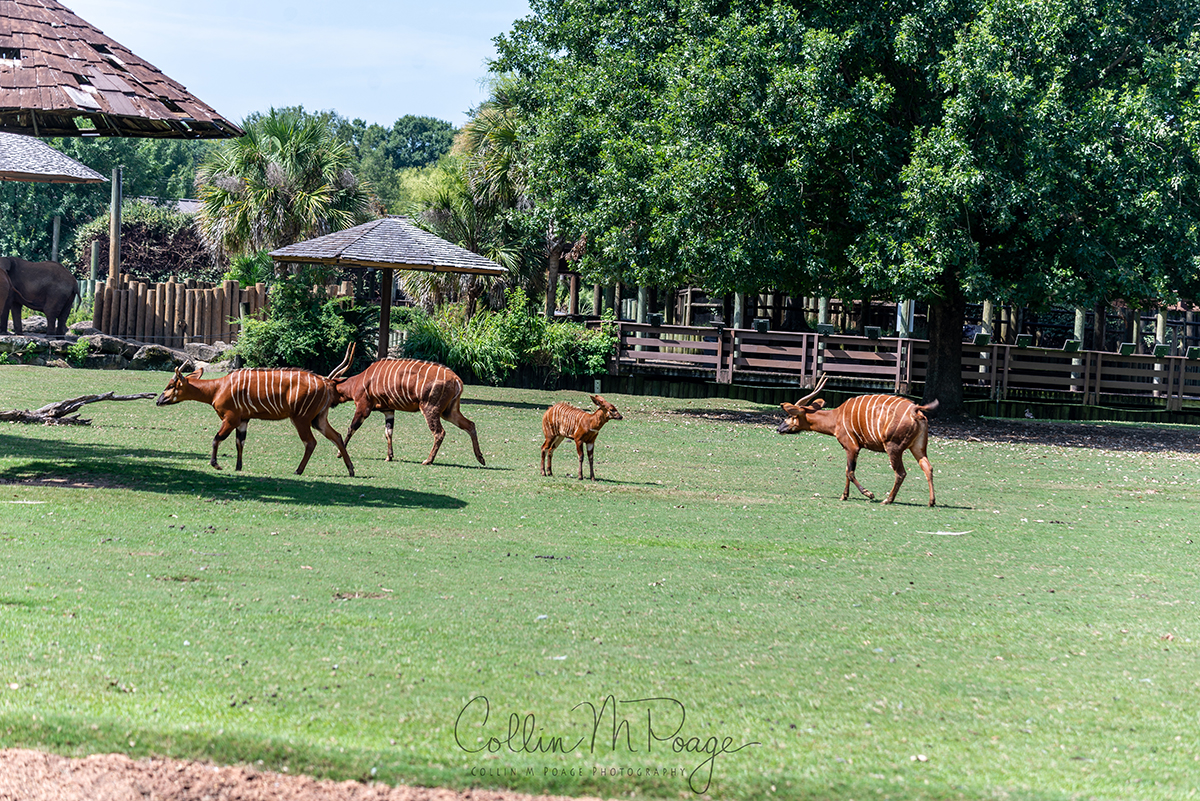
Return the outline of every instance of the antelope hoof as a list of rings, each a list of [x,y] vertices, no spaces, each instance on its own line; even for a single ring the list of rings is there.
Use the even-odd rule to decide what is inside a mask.
[[[217,470],[222,470],[222,469],[219,464],[215,462],[210,463],[213,468]]]
[[[431,464],[433,460],[429,459],[422,461],[422,465],[427,465]]]

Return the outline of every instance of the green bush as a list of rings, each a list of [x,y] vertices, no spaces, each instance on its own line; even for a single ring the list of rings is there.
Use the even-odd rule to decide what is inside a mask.
[[[77,322],[86,321],[92,321],[94,316],[94,296],[88,295],[80,298],[78,303],[72,309],[66,321],[66,325],[69,326]]]
[[[267,318],[263,320],[245,320],[235,351],[247,366],[272,367],[303,367],[325,375],[340,362],[349,343],[357,343],[355,364],[362,365],[372,360],[374,349],[369,341],[371,317],[368,309],[352,305],[349,301],[328,298],[319,286],[314,290],[314,276],[307,270],[301,269],[297,274],[279,279],[272,286]]]
[[[66,348],[66,353],[65,357],[67,362],[76,367],[82,366],[86,358],[91,353],[89,340],[84,339],[80,339]]]
[[[242,255],[236,256],[232,259],[229,270],[223,276],[223,280],[230,280],[237,281],[241,287],[252,287],[258,283],[269,283],[274,275],[274,264],[268,251],[264,250],[251,255]]]
[[[616,343],[614,334],[607,327],[597,330],[573,323],[551,323],[532,311],[525,292],[518,288],[509,292],[506,308],[497,312],[482,312],[467,321],[461,306],[445,306],[434,314],[410,313],[403,327],[406,332],[405,355],[442,363],[455,370],[469,370],[478,379],[498,385],[520,365],[540,366],[565,375],[592,375],[604,372]]]

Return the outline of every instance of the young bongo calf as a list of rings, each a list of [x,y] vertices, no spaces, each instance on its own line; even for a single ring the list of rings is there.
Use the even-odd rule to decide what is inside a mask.
[[[247,424],[250,419],[291,420],[306,448],[295,474],[302,474],[317,444],[311,428],[317,429],[336,446],[351,476],[355,476],[354,469],[341,437],[328,421],[328,411],[336,393],[329,379],[301,369],[240,369],[218,379],[202,379],[203,368],[184,376],[181,366],[156,402],[157,406],[172,405],[189,399],[212,405],[222,422],[213,442],[210,464],[218,470],[217,453],[219,444],[236,430],[237,460],[235,469],[240,471]]]
[[[788,416],[777,428],[779,435],[811,430],[836,437],[847,453],[846,482],[841,500],[847,500],[851,481],[866,498],[873,500],[875,496],[858,482],[855,476],[857,455],[862,448],[887,453],[896,477],[894,485],[883,504],[892,504],[907,473],[903,465],[903,453],[906,449],[911,451],[926,476],[929,487],[929,506],[935,506],[935,499],[931,465],[927,457],[928,421],[926,414],[935,411],[938,401],[922,406],[899,396],[873,395],[854,397],[834,409],[824,409],[824,399],[811,400],[823,389],[827,376],[821,379],[814,391],[794,404],[780,404]]]
[[[575,442],[579,459],[579,470],[578,479],[583,480],[583,453],[586,444],[590,479],[595,481],[593,460],[594,444],[600,430],[608,420],[622,420],[622,416],[614,406],[598,395],[591,395],[591,399],[598,407],[596,411],[589,413],[566,402],[560,402],[553,405],[545,412],[542,423],[545,440],[541,450],[541,475],[552,476],[552,460],[554,449],[567,437]]]
[[[422,464],[428,465],[434,461],[445,435],[441,420],[445,418],[469,434],[477,461],[484,466],[485,460],[478,442],[475,424],[461,413],[460,406],[464,383],[453,371],[439,364],[411,359],[389,359],[375,362],[360,374],[334,381],[337,395],[332,404],[354,402],[356,410],[345,437],[346,444],[372,411],[381,410],[385,415],[385,437],[387,445],[387,461],[393,461],[393,432],[395,411],[412,412],[421,410],[434,437],[433,447],[428,457]]]

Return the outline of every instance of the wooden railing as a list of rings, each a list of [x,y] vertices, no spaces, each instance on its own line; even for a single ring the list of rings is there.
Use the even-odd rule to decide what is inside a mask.
[[[771,381],[810,386],[824,373],[897,392],[908,392],[912,384],[924,382],[928,363],[928,341],[915,339],[882,338],[721,328],[706,326],[659,326],[621,322],[618,330],[619,349],[613,367],[617,373],[667,372],[725,383]],[[998,344],[983,346],[963,343],[962,378],[968,396],[1004,399],[1017,392],[1052,393],[1089,405],[1132,399],[1164,405],[1167,410],[1181,410],[1184,400],[1200,402],[1200,359],[1179,356],[1131,355],[1090,351],[1076,352]]]

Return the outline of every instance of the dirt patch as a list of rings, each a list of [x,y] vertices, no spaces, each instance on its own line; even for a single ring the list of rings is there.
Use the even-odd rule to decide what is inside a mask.
[[[0,801],[213,801],[573,801],[563,796],[534,796],[512,792],[488,790],[457,791],[442,789],[326,781],[240,767],[222,767],[204,763],[153,758],[134,760],[123,755],[107,754],[74,759],[28,750],[0,750]]]
[[[77,477],[45,476],[32,477],[18,478],[8,480],[0,479],[0,487],[9,486],[39,486],[78,489],[131,489],[126,485],[96,477],[85,478]]]
[[[1200,436],[1196,430],[1180,427],[1150,426],[1135,426],[1120,424],[1026,421],[983,419],[960,421],[931,421],[930,428],[931,437],[971,442],[1021,443],[1030,445],[1096,449],[1111,451],[1158,454],[1167,453],[1200,455]]]

